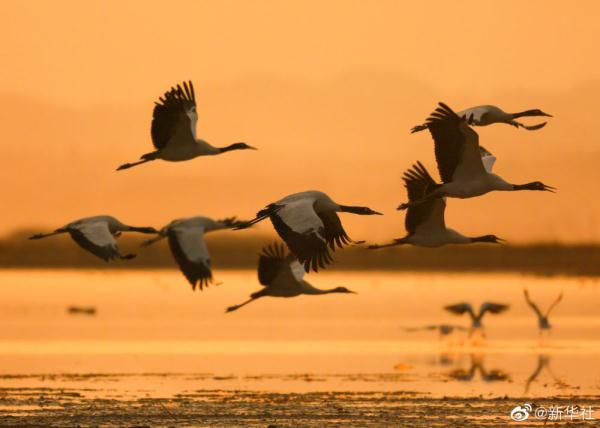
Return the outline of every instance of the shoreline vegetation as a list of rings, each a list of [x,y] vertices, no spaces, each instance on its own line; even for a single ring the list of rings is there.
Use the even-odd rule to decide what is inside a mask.
[[[517,272],[526,274],[549,275],[600,276],[600,244],[576,244],[536,243],[519,245],[491,245],[449,246],[433,249],[402,246],[378,250],[367,250],[363,245],[333,252],[335,263],[327,270],[364,270],[371,269],[390,271]],[[59,236],[33,242],[27,239],[32,231],[19,231],[0,239],[0,268],[138,269],[157,268],[176,268],[175,263],[170,253],[166,240],[147,247],[140,248],[141,243],[149,237],[125,235],[119,239],[119,245],[123,253],[135,252],[138,256],[133,260],[105,263],[80,248],[66,235]],[[276,237],[264,234],[250,233],[233,237],[229,234],[215,234],[206,236],[214,269],[255,269],[259,251],[263,246],[274,241]]]

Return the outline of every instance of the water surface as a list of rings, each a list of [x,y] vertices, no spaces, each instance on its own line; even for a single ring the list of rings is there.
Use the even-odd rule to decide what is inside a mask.
[[[233,313],[224,314],[225,307],[245,301],[250,293],[260,288],[254,271],[218,271],[216,280],[222,284],[194,293],[177,270],[134,271],[6,270],[0,272],[0,381],[4,388],[40,387],[87,388],[89,394],[100,396],[146,394],[152,396],[183,393],[203,389],[238,389],[289,392],[324,391],[413,391],[440,396],[499,396],[504,395],[599,394],[600,370],[597,363],[600,352],[600,289],[596,280],[564,277],[543,278],[517,275],[380,273],[374,272],[324,272],[306,277],[317,287],[330,288],[343,285],[359,293],[354,295],[303,296],[291,299],[263,298]],[[445,313],[443,305],[469,300],[478,305],[485,300],[511,304],[509,313],[484,318],[486,337],[468,340],[463,332],[441,341],[435,332],[407,332],[403,328],[444,322],[468,325],[468,319]],[[550,318],[555,327],[551,336],[539,339],[535,317],[522,297],[524,286],[544,309],[562,289],[566,296]],[[97,307],[96,316],[70,315],[65,308],[72,305]]]

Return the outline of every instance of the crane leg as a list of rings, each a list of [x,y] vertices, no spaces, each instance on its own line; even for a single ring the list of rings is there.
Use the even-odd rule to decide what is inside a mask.
[[[29,237],[28,239],[33,240],[40,239],[56,235],[67,232],[67,229],[62,228],[58,229],[57,229],[53,232],[44,234],[42,233],[35,234]]]
[[[231,306],[227,308],[225,312],[228,313],[236,310],[252,302],[260,297],[261,296],[257,297],[253,297],[246,301],[238,305]]]

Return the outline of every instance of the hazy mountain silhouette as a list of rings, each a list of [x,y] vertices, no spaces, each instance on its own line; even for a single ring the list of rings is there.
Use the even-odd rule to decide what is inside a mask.
[[[544,93],[513,90],[498,94],[445,94],[401,73],[364,70],[345,74],[320,84],[259,78],[243,80],[231,85],[198,85],[199,135],[216,144],[231,141],[246,141],[260,149],[255,153],[177,163],[158,162],[116,175],[114,167],[149,150],[152,101],[142,100],[134,107],[102,106],[80,109],[63,107],[13,94],[0,94],[0,122],[4,140],[1,167],[11,183],[0,190],[5,207],[0,213],[2,232],[35,224],[50,227],[58,226],[74,218],[107,212],[129,221],[161,225],[173,217],[197,214],[251,216],[269,201],[295,191],[316,188],[329,192],[340,201],[371,206],[387,214],[379,219],[347,218],[348,230],[355,239],[383,239],[403,235],[403,216],[394,209],[405,197],[400,178],[402,172],[418,159],[435,172],[433,153],[429,134],[409,135],[410,127],[423,121],[439,99],[459,108],[490,102],[509,110],[541,107],[555,116],[542,131],[528,132],[501,125],[478,129],[484,145],[498,157],[497,169],[508,179],[522,183],[538,177],[560,189],[556,195],[494,195],[467,201],[454,201],[447,210],[448,222],[472,235],[491,231],[514,242],[534,241],[596,241],[600,239],[600,205],[583,184],[599,182],[600,147],[595,131],[600,83],[594,82],[559,93]],[[586,210],[571,209],[586,199]]]

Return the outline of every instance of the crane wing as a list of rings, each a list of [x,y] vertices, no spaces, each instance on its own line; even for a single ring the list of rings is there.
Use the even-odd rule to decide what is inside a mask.
[[[445,306],[444,309],[452,313],[456,314],[461,315],[465,313],[469,313],[473,318],[474,316],[474,312],[472,307],[470,303],[462,302],[464,303],[459,303]]]
[[[524,296],[527,303],[529,305],[539,318],[542,318],[543,316],[538,306],[531,300],[527,289],[524,289]]]
[[[553,309],[554,309],[562,299],[563,297],[563,293],[561,292],[557,298],[549,307],[546,313],[546,317],[548,317]]]
[[[405,227],[409,234],[415,234],[417,229],[428,230],[441,230],[445,229],[444,213],[446,204],[444,198],[435,198],[423,203],[409,207],[407,213],[405,220]],[[409,201],[417,201],[422,199],[428,194],[437,188],[438,186],[422,164],[418,162],[412,168],[405,172],[403,178],[408,195]]]
[[[73,240],[80,246],[98,257],[106,261],[121,257],[116,241],[110,230],[107,222],[103,221],[97,221],[95,222],[82,222],[69,226],[68,231]]]
[[[212,282],[212,275],[210,257],[204,238],[204,228],[199,226],[194,227],[189,225],[177,225],[170,227],[167,233],[169,245],[173,256],[183,274],[191,285],[194,291],[197,287],[201,290]]]
[[[259,283],[264,286],[268,286],[271,285],[282,269],[286,268],[285,256],[286,258],[286,252],[284,246],[278,243],[274,243],[274,244],[264,247],[259,257],[258,270]]]
[[[435,154],[441,178],[444,183],[460,180],[468,180],[480,177],[485,171],[479,151],[478,135],[472,128],[468,126],[465,120],[457,115],[452,109],[443,103],[439,103],[439,107],[433,112],[427,120],[428,128],[434,140],[435,146]]]
[[[494,314],[498,314],[503,312],[509,309],[509,305],[490,302],[483,302],[480,308],[479,317],[483,316],[485,312],[489,312]]]
[[[488,173],[492,173],[493,169],[493,167],[496,161],[496,157],[482,146],[479,146],[479,149],[482,162],[484,167],[487,172]]]
[[[286,254],[285,246],[282,244],[275,243],[263,248],[259,258],[258,271],[259,282],[266,287],[274,287],[280,289],[294,289],[298,288],[298,281],[302,280],[304,273],[304,269],[297,261],[293,254]]]
[[[306,197],[292,200],[281,205],[273,204],[273,211],[270,215],[271,220],[277,232],[296,256],[307,272],[311,269],[317,271],[319,267],[323,268],[333,261],[326,244],[336,241],[344,241],[347,236],[343,230],[339,231],[341,224],[337,225],[335,219],[317,214],[314,208],[315,199]],[[337,222],[340,221],[336,214]]]
[[[299,263],[295,257],[293,258],[295,259],[291,261],[289,266],[293,275],[298,281],[302,281],[304,277],[306,272],[303,266]]]
[[[191,81],[183,83],[183,87],[180,85],[167,91],[155,104],[151,129],[152,142],[157,150],[163,149],[168,145],[188,145],[194,143],[196,138],[196,127],[198,118],[197,116],[195,95],[193,85]]]

